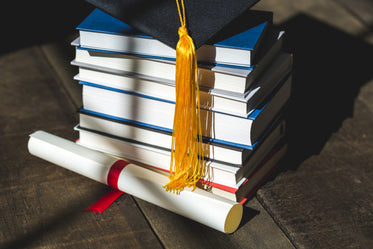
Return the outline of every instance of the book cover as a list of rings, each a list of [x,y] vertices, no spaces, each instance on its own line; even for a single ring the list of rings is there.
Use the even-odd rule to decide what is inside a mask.
[[[120,119],[127,122],[136,123],[158,129],[171,131],[173,123],[174,103],[169,101],[126,93],[119,91],[108,90],[88,85],[83,85],[83,109],[87,112],[91,112],[98,115],[107,116],[113,119]],[[261,105],[250,113],[247,118],[236,116],[225,113],[217,112],[201,109],[201,121],[204,125],[202,128],[202,136],[210,137],[218,141],[222,140],[230,142],[242,147],[252,146],[263,133],[271,122],[285,105],[290,97],[291,91],[291,76],[288,76],[278,88],[274,89],[269,99],[265,99]]]
[[[211,89],[204,87],[200,87],[200,106],[205,109],[246,117],[254,107],[269,95],[272,91],[292,69],[292,55],[285,53],[280,53],[268,68],[264,74],[243,94],[239,94],[215,89]],[[116,89],[131,93],[144,95],[175,102],[175,93],[174,82],[159,82],[132,77],[121,76],[117,74],[104,72],[80,67],[79,72],[74,78],[82,82],[79,83],[109,89]]]
[[[243,204],[247,201],[266,180],[272,173],[277,167],[279,162],[285,155],[287,151],[287,145],[280,142],[275,148],[271,150],[268,154],[253,171],[245,177],[243,177],[239,183],[234,187],[232,187],[205,180],[200,180],[198,187],[202,188],[209,192]]]
[[[88,130],[76,125],[75,129],[79,132],[79,137],[78,144],[100,151],[148,165],[158,169],[166,171],[169,170],[170,160],[170,150],[133,141],[116,136],[110,135],[106,133]],[[254,153],[251,153],[241,165],[235,165],[206,158],[206,171],[205,180],[234,188],[238,188],[246,175],[253,171],[255,167],[284,136],[285,127],[285,123],[281,120],[272,125],[270,132],[257,147]]]
[[[119,119],[113,119],[107,116],[98,115],[79,109],[79,129],[102,133],[108,136],[113,136],[122,138],[128,141],[166,149],[170,149],[172,136],[172,131],[155,129],[154,127],[142,126],[144,125],[130,123]],[[205,157],[214,160],[225,162],[233,165],[240,166],[257,146],[258,142],[246,148],[237,147],[233,144],[225,141],[221,141],[217,142],[212,139],[207,137],[203,137],[203,146],[205,154]]]
[[[83,46],[95,48],[99,48],[128,53],[155,55],[163,57],[175,58],[176,54],[174,49],[133,28],[129,25],[96,8],[77,28],[80,33],[82,47]],[[267,11],[262,14],[267,20],[261,23],[213,44],[208,45],[204,45],[196,51],[198,60],[213,63],[217,63],[251,65],[254,53],[262,39],[271,22],[272,15],[268,15]]]
[[[158,82],[163,82],[168,83],[174,81],[175,73],[175,62],[170,60],[138,55],[135,56],[123,53],[99,49],[85,48],[81,47],[79,38],[70,43],[76,47],[76,58],[70,63],[81,68],[89,69],[112,74],[120,75]],[[203,64],[199,65],[199,85],[206,88],[234,92],[240,94],[244,94],[261,74],[262,74],[272,61],[278,54],[281,49],[284,33],[282,32],[270,32],[276,41],[275,43],[269,43],[264,46],[260,52],[262,55],[260,60],[255,66],[255,71],[252,67],[233,66],[229,67],[218,65],[209,65]]]

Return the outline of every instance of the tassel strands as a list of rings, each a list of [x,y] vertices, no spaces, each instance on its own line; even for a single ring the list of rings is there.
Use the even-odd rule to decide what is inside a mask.
[[[199,88],[198,81],[198,70],[194,43],[192,39],[188,34],[185,17],[185,8],[182,0],[180,9],[179,0],[176,0],[181,24],[181,26],[178,31],[179,37],[179,41],[176,48],[176,70],[175,83],[176,99],[172,138],[170,170],[169,182],[164,186],[166,190],[178,193],[186,187],[193,187],[194,190],[198,181],[202,176],[204,172],[205,164],[203,157],[200,112]]]

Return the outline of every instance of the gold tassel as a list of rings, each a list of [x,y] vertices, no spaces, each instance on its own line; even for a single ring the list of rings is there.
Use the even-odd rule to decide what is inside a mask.
[[[181,0],[182,12],[180,8],[179,0],[176,0],[181,24],[181,26],[178,31],[179,39],[176,49],[176,70],[175,83],[176,99],[172,138],[170,170],[169,182],[164,186],[167,191],[179,193],[186,187],[193,187],[193,191],[197,183],[204,173],[205,164],[203,156],[202,143],[200,112],[199,87],[198,82],[198,69],[194,43],[192,39],[188,34],[185,17],[185,9],[183,1]]]

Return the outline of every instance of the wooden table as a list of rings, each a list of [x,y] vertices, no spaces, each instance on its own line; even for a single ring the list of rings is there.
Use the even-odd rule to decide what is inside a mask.
[[[58,14],[58,18],[70,18],[68,26],[56,31],[44,30],[40,27],[34,31],[42,37],[29,36],[27,40],[14,40],[24,38],[19,30],[6,29],[12,34],[0,51],[0,126],[1,130],[0,149],[0,248],[354,248],[373,248],[373,38],[373,2],[365,0],[354,1],[354,6],[348,0],[320,1],[289,1],[262,0],[255,8],[275,11],[274,23],[287,31],[286,50],[293,52],[295,57],[294,93],[288,119],[289,143],[290,151],[275,174],[245,206],[244,220],[237,232],[229,235],[223,234],[128,195],[124,195],[102,214],[95,214],[82,210],[108,191],[108,187],[75,174],[30,155],[27,149],[28,134],[40,129],[73,140],[78,136],[72,129],[78,122],[76,110],[81,104],[80,87],[71,79],[77,70],[68,64],[73,57],[73,50],[68,44],[77,34],[67,35],[90,10],[84,3],[76,4],[69,0],[61,11],[76,7],[73,15]],[[42,11],[31,14],[23,10],[22,15],[31,16],[44,15]]]

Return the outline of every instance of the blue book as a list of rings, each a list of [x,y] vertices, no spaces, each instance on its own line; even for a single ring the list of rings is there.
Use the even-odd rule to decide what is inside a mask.
[[[146,55],[174,59],[176,55],[175,49],[143,33],[136,30],[130,26],[98,9],[95,9],[77,28],[80,35],[80,45],[83,47],[100,49],[125,53]],[[223,64],[234,65],[251,66],[256,53],[261,42],[271,21],[262,21],[262,23],[214,44],[210,45],[204,45],[197,50],[197,61],[215,64]]]
[[[171,134],[146,127],[132,125],[118,120],[90,113],[80,110],[80,124],[74,128],[79,132],[79,144],[85,146],[110,154],[143,163],[162,170],[169,170],[170,156]],[[205,161],[208,166],[208,170],[209,174],[206,180],[219,184],[229,185],[230,187],[237,188],[245,181],[244,177],[254,170],[256,166],[284,136],[285,132],[285,122],[279,117],[276,121],[272,123],[265,135],[261,139],[253,148],[247,149],[242,149],[213,142],[204,142]],[[135,132],[139,136],[134,136]]]
[[[148,96],[125,92],[119,89],[107,88],[85,82],[80,82],[83,86],[83,107],[82,111],[122,121],[129,123],[148,127],[169,132],[172,131],[175,106],[173,102]],[[250,149],[264,133],[270,124],[280,112],[287,102],[290,97],[291,89],[291,76],[287,76],[271,93],[268,99],[263,100],[263,104],[260,105],[251,112],[248,117],[242,117],[201,108],[201,123],[206,125],[202,127],[202,136],[209,137],[213,141],[221,144],[225,144],[246,149]],[[234,129],[229,129],[229,127],[234,127]]]

